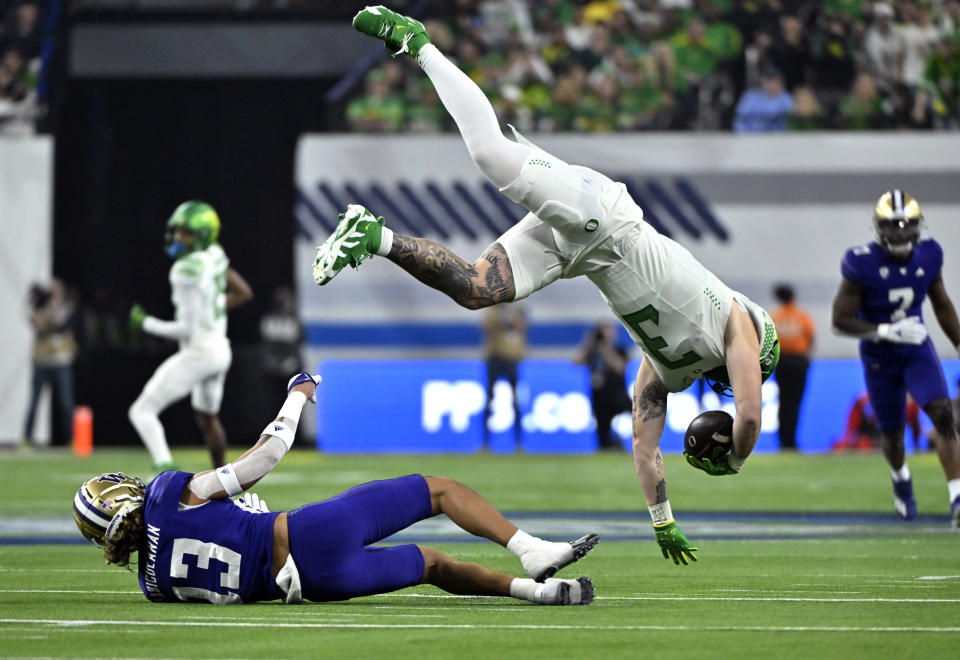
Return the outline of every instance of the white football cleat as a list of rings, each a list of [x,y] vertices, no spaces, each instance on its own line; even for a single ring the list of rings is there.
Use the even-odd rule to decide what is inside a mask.
[[[591,579],[586,576],[571,580],[550,578],[537,590],[536,602],[543,605],[567,606],[572,605],[589,605],[594,598],[594,586]]]
[[[595,534],[589,534],[574,541],[557,543],[551,542],[541,542],[535,549],[528,551],[521,556],[521,562],[524,569],[531,578],[538,582],[542,582],[556,574],[560,570],[584,557],[599,542],[599,537]]]

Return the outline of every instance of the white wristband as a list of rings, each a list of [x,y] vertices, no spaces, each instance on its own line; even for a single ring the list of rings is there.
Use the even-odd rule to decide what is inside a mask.
[[[743,465],[745,464],[746,458],[740,458],[736,456],[732,451],[727,456],[727,463],[730,467],[738,472],[742,469]]]
[[[243,492],[243,491],[232,462],[216,469],[216,474],[228,497],[237,495]]]
[[[288,424],[292,427],[293,431],[296,431],[301,414],[307,399],[305,394],[296,391],[288,394],[288,395],[278,414],[279,418],[286,419]]]
[[[648,509],[654,525],[663,525],[674,521],[673,515],[669,501],[668,500],[661,503],[648,507]]]
[[[295,429],[281,421],[272,421],[264,429],[261,436],[274,436],[280,439],[285,445],[288,451],[294,443],[295,437]]]

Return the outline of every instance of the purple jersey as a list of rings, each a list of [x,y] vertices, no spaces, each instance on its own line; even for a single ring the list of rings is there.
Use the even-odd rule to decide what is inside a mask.
[[[924,238],[918,242],[909,260],[897,261],[888,256],[879,245],[874,242],[849,249],[842,258],[842,276],[864,288],[864,297],[858,314],[859,318],[874,323],[889,323],[911,316],[921,317],[921,306],[931,285],[939,276],[943,263],[942,247],[932,238]]]
[[[892,260],[876,242],[847,250],[842,261],[842,273],[845,278],[863,287],[863,297],[857,317],[873,323],[889,323],[911,316],[922,318],[921,307],[931,285],[939,277],[943,262],[942,248],[933,238],[924,238],[918,242],[910,258],[904,261]],[[860,340],[860,352],[869,397],[876,414],[880,430],[889,433],[904,428],[906,392],[910,393],[921,407],[935,400],[948,397],[941,368],[931,340],[927,339],[917,346],[886,341]]]
[[[151,601],[194,601],[220,603],[235,603],[277,599],[281,596],[272,578],[273,524],[278,513],[255,513],[242,509],[229,500],[211,500],[199,506],[180,510],[180,498],[187,483],[194,475],[182,472],[167,471],[159,475],[147,486],[145,501],[146,549],[140,552],[138,573],[142,591]]]

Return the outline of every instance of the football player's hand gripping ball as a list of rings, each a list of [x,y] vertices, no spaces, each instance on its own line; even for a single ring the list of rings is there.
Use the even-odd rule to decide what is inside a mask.
[[[729,464],[729,460],[732,450],[732,439],[733,419],[727,412],[714,410],[702,413],[692,420],[684,435],[684,455],[688,464],[713,476],[736,474],[740,471]]]
[[[678,527],[675,521],[660,525],[654,525],[655,536],[664,558],[672,558],[676,565],[680,565],[681,561],[685,566],[691,561],[697,561],[694,553],[700,550],[691,544]]]
[[[734,474],[738,474],[738,470],[729,465],[727,461],[729,454],[715,462],[708,458],[697,458],[685,453],[686,460],[690,465],[705,472],[710,475],[715,476],[720,476]]]

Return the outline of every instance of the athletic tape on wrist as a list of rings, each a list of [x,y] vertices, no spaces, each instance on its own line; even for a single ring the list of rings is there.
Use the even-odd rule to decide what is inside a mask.
[[[216,469],[216,474],[228,497],[236,496],[244,491],[241,486],[234,467],[232,463],[229,463]]]
[[[279,421],[273,421],[265,427],[261,435],[278,437],[285,445],[287,450],[291,448],[294,442],[295,436],[295,431],[289,424]]]
[[[736,471],[740,471],[745,463],[746,458],[740,458],[736,456],[733,452],[730,452],[727,457],[727,462],[730,467]]]
[[[674,521],[670,504],[668,500],[648,507],[648,509],[654,525],[664,525]]]
[[[306,395],[298,391],[289,393],[277,416],[286,419],[295,431],[297,427],[302,410],[307,400]]]

